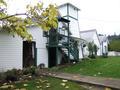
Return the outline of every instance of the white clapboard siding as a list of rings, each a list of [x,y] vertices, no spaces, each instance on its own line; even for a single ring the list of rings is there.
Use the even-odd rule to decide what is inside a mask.
[[[78,10],[79,12],[78,8],[75,8],[74,6],[69,5],[69,15],[77,19],[78,19]]]
[[[78,21],[74,19],[69,17],[70,23],[70,32],[73,34],[71,36],[75,37],[80,38],[80,33],[79,22]]]
[[[98,36],[98,34],[96,32],[93,37],[94,44],[96,44],[98,48],[97,55],[100,56],[101,54],[101,49],[100,51],[101,46],[100,48],[100,42]]]
[[[46,67],[48,67],[48,53],[47,49],[43,48],[38,48],[37,51],[37,65],[39,65],[43,63],[45,66]]]
[[[36,43],[37,55],[37,65],[42,64],[40,63],[44,63],[46,68],[47,66],[48,68],[48,52],[46,47],[47,39],[46,37],[43,37],[43,31],[40,27],[34,26],[32,26],[28,28],[29,32],[31,33],[33,37],[33,41],[37,42]]]
[[[89,43],[90,42],[92,42],[97,45],[98,49],[97,54],[99,57],[101,54],[100,39],[99,41],[98,35],[96,29],[92,29],[94,30],[90,30],[82,31],[80,32],[81,36],[81,38],[85,40]],[[88,47],[85,47],[84,50],[84,52],[83,52],[85,56],[89,55]]]
[[[6,70],[14,68],[21,69],[22,69],[22,41],[20,37],[16,36],[14,37],[10,35],[7,33],[1,31],[0,34],[0,73],[2,71],[6,71]]]
[[[79,47],[79,59],[82,59],[83,57],[82,47],[80,45]]]
[[[66,16],[67,14],[67,7],[65,7],[61,6],[63,7],[58,7],[60,15],[62,16]]]

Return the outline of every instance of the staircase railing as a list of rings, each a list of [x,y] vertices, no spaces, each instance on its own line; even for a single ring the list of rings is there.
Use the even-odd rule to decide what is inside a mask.
[[[67,48],[69,48],[70,52],[70,59],[79,60],[79,51],[77,41],[76,41],[72,38],[71,38],[69,47],[66,46],[68,46],[68,43],[67,42],[63,42],[62,45],[67,47],[65,48],[67,49],[65,50],[63,49],[62,48],[62,52],[63,50],[68,57],[68,52],[67,54],[68,51],[67,52],[65,51],[69,49]],[[72,55],[72,56],[71,57],[71,55]]]

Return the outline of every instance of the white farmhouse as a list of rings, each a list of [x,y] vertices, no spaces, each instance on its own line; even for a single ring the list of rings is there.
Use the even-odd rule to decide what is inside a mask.
[[[71,4],[70,3],[66,3],[66,4],[60,6],[59,9],[60,12],[63,17],[64,15],[64,18],[58,16],[58,22],[59,20],[58,27],[59,28],[53,29],[52,29],[48,32],[42,32],[44,31],[40,28],[36,26],[31,26],[27,27],[30,33],[32,34],[33,38],[32,42],[30,42],[23,40],[18,36],[17,35],[14,37],[3,30],[0,30],[0,71],[5,71],[12,68],[21,69],[25,67],[28,67],[32,65],[37,66],[44,63],[45,67],[51,67],[56,65],[63,64],[67,62],[70,62],[70,60],[79,60],[79,58],[82,58],[82,55],[80,43],[80,37],[79,32],[80,34],[78,19],[78,13],[79,9]],[[64,11],[65,8],[65,15],[64,12],[61,11],[62,10]]]
[[[83,45],[82,50],[83,48],[83,54],[84,56],[88,56],[89,54],[88,47],[87,46],[89,42],[93,42],[96,46],[97,44],[98,49],[97,54],[99,57],[101,54],[101,49],[100,42],[96,29],[91,30],[81,31],[80,30],[81,38],[87,41],[84,43],[83,43],[82,47]],[[86,44],[86,42],[87,42],[87,43]]]
[[[108,46],[109,42],[107,36],[103,35],[99,35],[100,45],[100,51],[101,51],[100,55],[103,55],[108,54]]]
[[[35,26],[32,26],[28,28],[30,33],[31,33],[33,37],[33,41],[32,42],[28,42],[23,40],[18,36],[17,35],[14,37],[3,30],[3,32],[1,29],[0,34],[0,71],[5,71],[9,69],[15,68],[18,69],[23,69],[21,68],[26,67],[32,65],[40,65],[38,64],[43,63],[47,66],[45,67],[48,67],[48,56],[46,46],[46,37],[43,37],[43,30]]]

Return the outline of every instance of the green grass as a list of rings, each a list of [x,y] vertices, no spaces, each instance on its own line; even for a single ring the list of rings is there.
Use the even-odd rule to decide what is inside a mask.
[[[66,84],[67,85],[63,86],[60,84],[63,83],[62,79],[60,79],[49,77],[41,77],[43,78],[39,78],[32,80],[19,83],[13,84],[15,88],[23,90],[27,89],[25,90],[87,90],[83,88],[77,83],[76,83],[69,81],[65,82]],[[15,90],[13,89],[0,89],[1,90]],[[27,84],[27,86],[24,86],[24,84]],[[67,86],[70,88],[65,88]],[[46,87],[46,86],[50,86],[51,87]],[[39,88],[36,87],[39,86]],[[49,84],[51,85],[48,85]]]
[[[56,68],[56,71],[60,71],[70,73],[75,73],[83,75],[96,76],[109,77],[116,78],[120,78],[120,57],[110,57],[106,58],[98,57],[97,59],[87,60],[85,60],[74,65],[59,69],[60,68]]]

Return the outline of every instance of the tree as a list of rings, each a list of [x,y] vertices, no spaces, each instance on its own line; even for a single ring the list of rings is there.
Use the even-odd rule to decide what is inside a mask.
[[[97,54],[98,48],[96,44],[93,45],[93,50],[95,54],[96,56]]]
[[[89,42],[88,45],[89,57],[91,58],[95,58],[95,57],[97,54],[98,49],[97,45],[92,42]]]
[[[93,56],[93,43],[91,42],[89,42],[88,45],[89,56]]]
[[[56,9],[55,5],[51,5],[51,3],[47,8],[43,8],[43,3],[37,3],[37,5],[33,6],[27,5],[26,9],[27,7],[27,9],[26,13],[19,13],[11,15],[10,16],[7,12],[7,4],[4,0],[0,0],[0,30],[4,30],[8,32],[13,35],[13,36],[17,34],[18,35],[22,38],[28,40],[32,40],[32,35],[28,33],[27,28],[26,30],[26,26],[33,25],[40,26],[42,29],[48,31],[46,30],[50,30],[51,26],[52,27],[56,28],[57,26],[57,22],[58,22],[56,17],[58,16],[57,7]],[[19,16],[23,15],[27,17],[24,19]]]
[[[115,51],[120,52],[120,39],[115,39],[117,40],[111,40],[109,46],[109,51]]]

